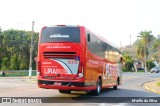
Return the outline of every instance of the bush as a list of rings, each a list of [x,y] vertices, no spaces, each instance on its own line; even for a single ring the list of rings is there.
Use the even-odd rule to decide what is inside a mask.
[[[135,70],[131,70],[134,68],[133,62],[129,61],[128,60],[125,64],[124,68],[123,66],[123,71],[127,72],[127,71],[131,72]]]
[[[145,63],[148,63],[146,65],[148,70],[149,70],[156,66],[151,60],[149,60]]]
[[[17,76],[28,76],[29,72],[29,70],[5,70],[6,77],[12,76],[10,77]],[[32,76],[36,76],[37,71],[36,70],[32,70]],[[0,75],[1,78],[3,76],[1,75]]]
[[[123,57],[125,61],[125,66],[123,67],[123,71],[126,72],[128,71],[133,72],[134,70],[133,71],[134,67],[133,58],[131,55],[127,54],[123,54]]]
[[[160,86],[160,82],[157,82],[157,85]]]

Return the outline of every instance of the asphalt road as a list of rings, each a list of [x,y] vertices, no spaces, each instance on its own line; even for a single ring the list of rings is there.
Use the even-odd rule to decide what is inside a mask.
[[[123,101],[125,103],[95,103],[95,101],[96,101],[94,97],[93,100],[94,103],[80,103],[81,101],[82,100],[72,99],[72,97],[83,97],[87,98],[87,97],[91,96],[84,92],[72,92],[72,94],[60,94],[58,90],[44,89],[38,88],[35,80],[34,79],[18,78],[14,78],[0,78],[0,97],[53,97],[54,100],[54,97],[69,97],[71,98],[71,102],[80,102],[78,103],[62,103],[46,104],[48,105],[63,106],[61,105],[70,106],[74,105],[79,106],[83,105],[88,106],[112,106],[116,105],[121,106],[127,105],[126,106],[130,105],[133,106],[142,105],[142,103],[126,103]],[[148,81],[155,80],[158,78],[160,78],[160,74],[154,73],[124,73],[123,76],[123,84],[117,88],[119,89],[117,90],[113,90],[113,88],[111,88],[103,89],[101,95],[97,96],[100,97],[102,97],[102,99],[106,97],[134,97],[160,97],[160,95],[149,91],[144,89],[142,86],[143,83]],[[158,106],[160,104],[156,103],[145,103],[147,104],[143,104],[143,106],[157,105]],[[11,105],[9,104],[0,104],[0,105],[4,106]],[[46,105],[44,104],[37,104],[37,106],[42,105]],[[88,99],[91,100],[92,102],[92,98]],[[112,98],[115,99],[120,99],[118,98]],[[35,106],[34,105],[36,104],[29,104]],[[24,105],[29,105],[27,104],[23,104]],[[18,104],[18,105],[22,105],[22,104]],[[85,100],[86,102],[87,100],[87,99]],[[15,104],[16,106],[17,106],[17,104]]]

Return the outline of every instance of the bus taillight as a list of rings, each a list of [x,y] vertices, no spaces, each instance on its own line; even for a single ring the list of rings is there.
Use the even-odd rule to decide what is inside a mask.
[[[37,61],[37,74],[40,75],[41,75],[41,62],[39,61]]]
[[[82,62],[80,62],[78,70],[78,75],[77,73],[78,77],[76,78],[82,78],[84,75],[84,67]]]

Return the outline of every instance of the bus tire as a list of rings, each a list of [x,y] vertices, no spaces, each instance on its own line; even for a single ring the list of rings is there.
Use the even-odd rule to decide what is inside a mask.
[[[98,78],[96,86],[96,90],[94,90],[93,89],[92,94],[96,96],[100,95],[102,86],[102,83],[100,78]]]
[[[69,90],[59,90],[60,93],[66,94],[70,94],[72,92]]]
[[[119,82],[119,80],[117,78],[116,85],[112,87],[114,88],[112,89],[117,90]]]

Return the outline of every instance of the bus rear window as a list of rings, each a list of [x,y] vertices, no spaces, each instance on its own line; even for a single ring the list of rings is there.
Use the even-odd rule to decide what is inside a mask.
[[[41,43],[54,42],[52,43],[57,42],[69,42],[80,43],[80,29],[77,27],[69,27],[59,26],[57,27],[47,27],[42,30],[41,39]]]

